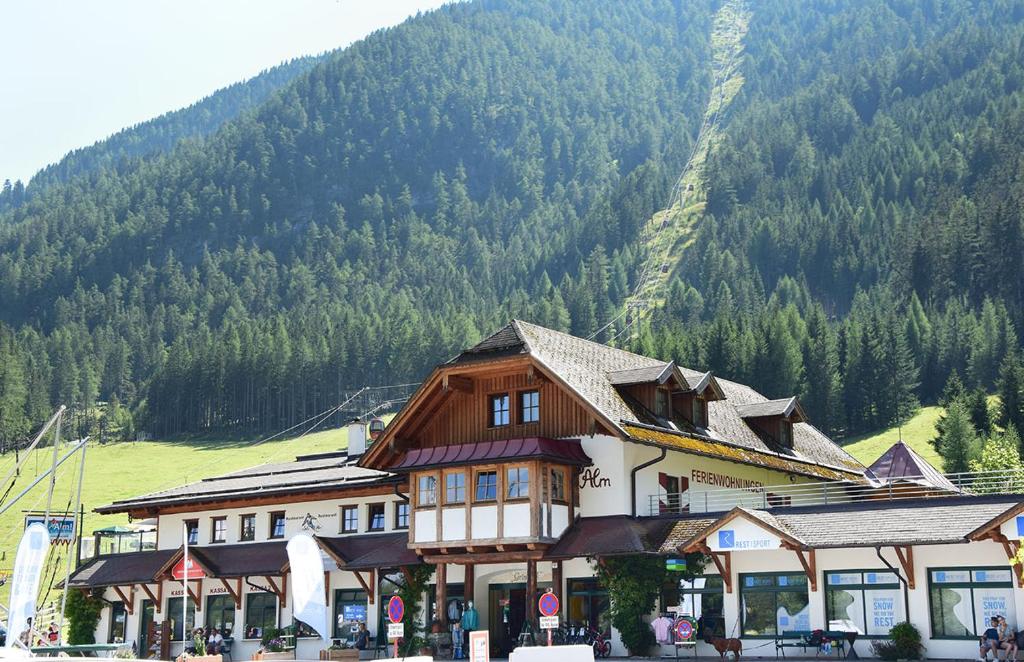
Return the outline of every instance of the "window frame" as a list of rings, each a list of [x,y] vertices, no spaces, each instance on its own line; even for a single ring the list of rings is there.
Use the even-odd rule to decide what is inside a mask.
[[[655,416],[664,420],[671,420],[672,415],[671,392],[666,388],[658,386],[655,391],[654,412]],[[664,405],[664,413],[660,412],[662,401]]]
[[[495,467],[490,468],[480,469],[473,470],[473,481],[472,504],[485,504],[498,503],[502,488],[500,476],[501,472]],[[494,498],[479,498],[479,477],[486,474],[491,474],[495,476],[494,487]]]
[[[339,639],[348,640],[352,638],[352,633],[342,632],[339,628],[339,616],[343,616],[343,607],[346,605],[363,603],[366,607],[366,618],[365,622],[369,628],[370,619],[373,615],[373,610],[369,604],[368,600],[368,596],[365,590],[353,588],[341,588],[333,590],[332,621],[331,626],[333,634],[332,639]],[[362,601],[359,600],[361,594]]]
[[[409,523],[412,509],[412,505],[409,501],[403,500],[394,501],[394,507],[393,514],[394,518],[393,523],[393,529],[398,530],[407,530],[409,527]],[[405,522],[404,526],[401,522],[402,517],[401,512],[402,506],[405,506],[405,514],[404,516]]]
[[[239,515],[239,542],[250,542],[255,541],[256,529],[256,517],[255,513],[247,513]],[[246,519],[251,522],[250,536],[246,537]]]
[[[443,504],[446,506],[460,506],[465,505],[467,498],[466,472],[462,470],[443,471],[444,487]],[[460,476],[462,480],[461,485],[449,486],[449,478],[458,478]],[[452,490],[456,490],[456,495],[460,489],[462,494],[461,498],[452,499],[450,496]]]
[[[508,502],[525,501],[530,499],[530,469],[529,465],[522,464],[504,465],[505,472],[504,491],[504,500]],[[525,484],[525,494],[518,494],[513,496],[510,491],[514,485],[519,486]],[[524,482],[522,479],[522,471],[526,471],[526,477]],[[510,474],[516,472],[516,479],[513,481]]]
[[[211,521],[210,544],[222,544],[227,542],[227,516],[216,516],[211,517]],[[223,524],[223,538],[217,538],[218,524]]]
[[[273,511],[268,514],[269,524],[268,539],[284,539],[286,535],[286,528],[285,511]],[[276,521],[279,516],[282,525],[280,535],[275,534],[276,525]]]
[[[488,429],[497,429],[510,427],[512,423],[512,416],[511,395],[509,391],[489,393],[485,401],[487,405],[487,413]],[[505,422],[497,423],[495,417],[496,411],[494,405],[495,401],[502,398],[505,400],[504,409],[496,410],[503,413]]]
[[[383,502],[367,503],[367,509],[368,513],[367,520],[367,532],[382,532],[386,530],[386,504]],[[373,524],[375,518],[374,509],[379,509],[380,523],[379,527],[375,527]]]
[[[344,534],[351,534],[359,532],[359,508],[358,504],[349,504],[345,505],[341,505],[340,518],[340,524],[339,533]],[[348,515],[351,511],[355,513],[355,519],[353,527],[349,529],[349,520]]]
[[[932,587],[957,588],[966,588],[970,590],[971,608],[970,614],[974,615],[976,601],[974,592],[976,587],[1008,588],[1016,592],[1012,566],[1006,566],[973,566],[951,567],[947,566],[926,568],[927,576],[927,595],[929,618],[929,624],[932,639],[958,641],[977,641],[980,635],[972,635],[956,636],[940,634],[936,631],[932,598]],[[969,582],[953,582],[936,584],[933,580],[933,572],[965,572],[970,573],[972,578]],[[1010,572],[1011,576],[1009,582],[976,582],[973,578],[973,572],[987,571]],[[1013,621],[1017,618],[1017,614],[1013,614]]]
[[[567,505],[569,502],[569,497],[567,472],[564,467],[554,467],[549,467],[549,491],[552,504],[563,504]],[[561,476],[562,497],[556,496],[554,475]]]
[[[521,390],[517,392],[517,401],[518,405],[517,410],[518,421],[520,425],[534,425],[539,424],[541,411],[541,394],[539,389],[528,389],[526,390]],[[528,407],[524,401],[524,398],[531,395],[536,397],[536,402]],[[535,417],[530,420],[526,420],[526,412],[532,409],[535,413]]]
[[[181,642],[182,638],[175,638],[174,627],[174,623],[178,622],[182,614],[182,604],[178,600],[187,600],[187,606],[185,608],[191,617],[191,625],[188,631],[192,631],[196,626],[196,614],[201,612],[196,612],[196,606],[190,597],[177,596],[173,597],[168,597],[166,610],[167,618],[173,621],[170,630],[170,642]],[[183,635],[185,630],[183,626]]]
[[[776,632],[769,634],[748,634],[745,629],[746,621],[746,608],[744,602],[744,593],[771,593],[775,596],[779,593],[798,593],[794,590],[780,589],[776,578],[783,576],[787,577],[798,576],[802,578],[803,582],[802,588],[807,600],[805,608],[809,610],[811,606],[811,595],[809,582],[806,575],[801,571],[794,571],[742,573],[738,575],[739,593],[738,597],[740,616],[739,633],[741,638],[758,639],[773,639],[782,633],[778,629],[778,601],[776,597],[773,613]],[[744,579],[748,577],[773,577],[776,581],[771,587],[765,586],[746,587]],[[795,630],[799,628],[792,627],[788,629]]]
[[[184,521],[186,528],[186,538],[189,545],[199,545],[199,519],[188,519]],[[192,535],[194,531],[194,536]]]
[[[270,627],[276,629],[280,618],[280,601],[277,595],[273,593],[262,591],[253,591],[246,594],[246,598],[244,603],[242,636],[239,639],[243,641],[258,641],[263,637],[262,630],[257,638],[248,638],[247,636],[250,625],[249,620],[250,602],[253,598],[266,596],[271,598],[271,601],[274,606],[274,616],[273,623]]]
[[[120,600],[111,602],[111,614],[110,621],[108,625],[107,643],[125,643],[127,635],[127,620],[128,618],[126,604]],[[119,611],[123,616],[121,623],[122,627],[120,641],[114,641],[114,637],[115,625],[117,624],[116,613]]]
[[[418,509],[423,508],[436,508],[438,504],[438,484],[439,482],[437,473],[424,473],[416,475],[415,505],[414,507]],[[421,483],[424,479],[431,479],[433,483],[432,491],[433,495],[430,502],[425,503],[422,498],[423,490]]]
[[[668,580],[663,586],[659,596],[661,611],[668,611],[665,602],[665,592],[671,587],[678,594],[678,604],[682,605],[684,596],[695,596],[695,595],[720,597],[722,601],[722,615],[721,622],[715,624],[722,629],[717,628],[711,634],[724,637],[725,633],[725,583],[723,577],[717,573],[699,574],[691,579],[691,583],[698,579],[705,579],[705,586],[700,588],[683,588],[679,585],[683,578],[679,576],[675,576],[670,572],[668,576]],[[716,588],[707,587],[707,580],[715,578],[721,584]],[[692,617],[701,620],[695,613]],[[700,632],[697,636],[703,636],[705,632]],[[702,598],[702,617],[704,603]]]
[[[833,586],[835,590],[854,591],[887,590],[896,589],[898,602],[903,606],[903,620],[906,620],[906,607],[898,572],[888,568],[857,568],[853,569],[832,569],[824,570],[822,574],[824,606],[824,612],[827,623],[834,614],[830,613],[829,591]],[[828,577],[834,574],[861,574],[861,584],[829,584]],[[866,584],[863,576],[868,573],[891,574],[896,575],[895,583],[875,584]],[[888,639],[888,634],[865,634],[858,634],[858,639]],[[868,628],[867,601],[862,596],[862,606],[865,632]],[[897,623],[901,620],[898,616],[894,616]]]
[[[203,611],[204,633],[209,633],[212,628],[217,628],[224,638],[232,637],[238,628],[237,615],[237,609],[233,597],[226,594],[214,594],[206,596],[206,600]],[[225,601],[229,607],[220,607],[218,613],[223,614],[230,611],[232,615],[231,621],[232,627],[228,635],[224,635],[223,630],[227,619],[224,619],[220,628],[210,621],[212,615],[215,610],[210,606],[216,601]]]

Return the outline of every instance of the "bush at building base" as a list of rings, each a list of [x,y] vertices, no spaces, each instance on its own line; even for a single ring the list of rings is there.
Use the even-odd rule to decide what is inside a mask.
[[[66,614],[69,624],[66,643],[70,645],[86,645],[95,643],[95,630],[99,621],[104,602],[98,597],[80,590],[72,590],[67,594],[66,605]]]
[[[872,642],[871,647],[873,651],[880,659],[889,661],[902,660],[915,660],[922,659],[923,645],[920,633],[915,626],[908,622],[903,622],[894,626],[890,631],[888,640],[876,641]]]
[[[686,571],[667,571],[665,558],[660,556],[634,555],[602,558],[596,565],[599,581],[609,592],[611,621],[631,655],[644,656],[656,642],[650,626],[644,619],[652,612],[660,595],[664,583],[670,576],[673,580],[691,579],[702,572],[707,558],[700,554],[687,554],[686,559]]]

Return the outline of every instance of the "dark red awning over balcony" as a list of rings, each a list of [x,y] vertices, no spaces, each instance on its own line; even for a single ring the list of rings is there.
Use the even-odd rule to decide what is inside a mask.
[[[414,449],[407,452],[391,470],[397,472],[410,471],[424,468],[465,465],[489,462],[530,459],[542,459],[564,464],[580,466],[590,465],[591,461],[582,448],[580,441],[576,439],[553,439],[541,437],[480,442],[429,448]]]

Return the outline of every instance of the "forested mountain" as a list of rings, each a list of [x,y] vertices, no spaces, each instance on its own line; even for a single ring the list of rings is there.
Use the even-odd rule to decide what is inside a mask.
[[[56,401],[77,406],[83,426],[95,425],[92,402],[113,401],[131,408],[137,425],[155,434],[231,429],[277,430],[328,408],[347,387],[416,380],[433,364],[514,316],[588,336],[617,314],[643,259],[638,230],[663,205],[696,136],[711,85],[709,26],[718,2],[479,0],[428,13],[328,56],[261,104],[210,134],[115,169],[55,182],[0,219],[0,438],[18,437]],[[677,254],[668,302],[621,337],[621,321],[597,336],[750,383],[772,395],[800,394],[822,428],[856,430],[890,422],[937,395],[953,368],[973,385],[991,386],[1002,372],[1021,376],[1014,354],[1023,308],[1020,270],[1024,192],[1024,1],[764,0],[752,4],[742,70],[745,81],[707,158],[707,205],[691,247]]]
[[[264,71],[248,80],[236,83],[216,91],[193,104],[125,129],[91,146],[74,150],[59,161],[39,171],[30,181],[31,194],[46,186],[67,181],[74,177],[103,170],[122,170],[131,168],[134,161],[139,158],[167,151],[183,139],[201,138],[212,133],[226,122],[263,103],[270,95],[313,66],[321,58],[309,56],[295,59]],[[23,183],[5,181],[0,193],[0,212],[24,202],[26,189]]]

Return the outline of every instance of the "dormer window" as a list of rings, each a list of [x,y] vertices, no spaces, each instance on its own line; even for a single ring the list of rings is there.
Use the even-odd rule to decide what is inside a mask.
[[[691,421],[694,426],[703,428],[707,427],[707,417],[706,413],[707,409],[707,403],[703,398],[697,397],[693,397],[691,400]]]
[[[792,448],[793,444],[792,433],[792,422],[788,420],[781,420],[779,424],[779,435],[778,439],[781,446],[788,448]]]
[[[655,402],[655,415],[662,419],[669,419],[670,417],[669,392],[665,389],[659,387],[656,391]]]

